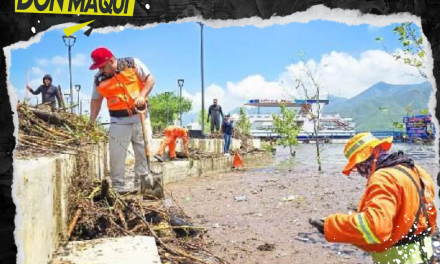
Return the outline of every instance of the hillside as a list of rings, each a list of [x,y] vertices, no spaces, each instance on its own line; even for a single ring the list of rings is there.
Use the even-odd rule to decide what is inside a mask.
[[[405,107],[412,105],[413,110],[420,110],[427,109],[430,95],[433,90],[429,82],[407,85],[397,85],[379,82],[358,95],[350,99],[329,95],[330,102],[323,110],[324,114],[338,113],[343,117],[350,117],[354,119],[356,123],[356,131],[383,130],[393,130],[392,126],[393,122],[402,122],[404,114],[406,115]],[[280,112],[280,108],[266,108],[262,107],[259,114],[271,114]],[[193,121],[198,121],[198,114],[188,114],[183,117],[184,124]],[[258,109],[256,108],[248,109],[248,114],[258,114]],[[239,111],[239,106],[229,112],[236,115]],[[389,109],[387,112],[379,111],[380,107]]]
[[[427,109],[430,95],[432,90],[431,85],[427,82],[410,85],[395,85],[379,82],[355,97],[346,100],[338,103],[331,103],[324,109],[323,113],[339,113],[343,117],[352,117],[356,121],[356,131],[379,130],[391,130],[393,122],[402,122],[403,116],[406,115],[405,107],[412,105],[413,110],[420,110]],[[387,108],[388,112],[383,112],[378,109],[381,107]]]

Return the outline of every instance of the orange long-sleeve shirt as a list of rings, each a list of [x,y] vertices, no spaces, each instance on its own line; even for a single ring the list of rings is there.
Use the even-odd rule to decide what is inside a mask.
[[[350,214],[335,214],[331,215],[325,219],[324,227],[325,237],[328,242],[348,243],[352,244],[368,252],[382,252],[388,249],[407,235],[412,225],[419,206],[419,195],[412,181],[406,175],[394,168],[385,168],[377,171],[370,177],[364,194],[359,204],[358,213]],[[425,203],[428,213],[431,226],[431,234],[435,231],[437,213],[434,204],[435,191],[434,186],[434,182],[428,173],[420,167],[416,166],[425,185]],[[427,222],[422,211],[415,235],[419,234],[427,228]],[[420,182],[418,174],[403,166],[399,166],[410,173],[418,184],[420,189]]]
[[[183,143],[186,144],[188,141],[188,135],[187,130],[181,127],[177,126],[169,126],[165,128],[164,132],[165,136],[172,138],[182,138]]]

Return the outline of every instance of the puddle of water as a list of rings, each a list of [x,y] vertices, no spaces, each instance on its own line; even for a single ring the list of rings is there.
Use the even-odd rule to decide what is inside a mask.
[[[296,157],[292,159],[288,148],[278,147],[275,157],[275,164],[277,164],[279,169],[289,169],[291,166],[292,170],[296,166],[302,166],[317,167],[316,160],[316,147],[312,144],[301,144],[295,147]],[[438,166],[434,169],[433,164],[438,164],[438,160],[436,160],[436,152],[434,146],[429,146],[405,144],[393,144],[391,152],[402,151],[408,155],[419,165],[423,167],[432,167],[432,172],[435,176],[438,172]],[[342,169],[347,161],[343,154],[344,144],[329,144],[324,146],[321,156],[322,166],[323,170],[334,169]]]

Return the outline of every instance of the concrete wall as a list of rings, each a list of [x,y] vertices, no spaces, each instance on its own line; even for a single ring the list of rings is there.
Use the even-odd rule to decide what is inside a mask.
[[[70,179],[78,172],[78,156],[64,154],[54,157],[40,158],[29,160],[16,160],[17,174],[13,183],[16,187],[16,194],[19,199],[17,206],[16,224],[18,225],[17,234],[20,241],[15,243],[22,248],[24,255],[24,259],[23,264],[47,264],[61,239],[61,235],[66,233],[68,224],[68,195],[67,191],[70,185]],[[88,152],[80,153],[81,157],[90,161],[85,174],[91,177],[101,178],[105,170],[103,154],[104,147],[93,146],[88,148]]]
[[[164,184],[180,181],[186,178],[206,176],[212,174],[230,171],[232,167],[233,157],[221,157],[219,158],[213,158],[201,160],[186,160],[171,162],[160,163],[156,162],[152,163],[152,170],[156,172],[161,172],[163,175]],[[250,155],[243,155],[242,157],[246,168],[266,166],[273,161],[273,156],[269,153],[257,153]]]
[[[204,152],[217,153],[223,153],[223,139],[191,139],[188,147],[198,149]],[[162,139],[153,139],[152,142],[151,151],[154,155],[156,153],[160,146]],[[259,149],[261,145],[259,139],[251,139],[247,144]],[[230,149],[238,149],[241,145],[241,141],[236,139],[232,139]],[[134,164],[134,159],[133,155],[128,154],[126,158],[126,164]],[[176,151],[181,151],[181,140],[177,140]],[[130,143],[129,149],[131,153],[134,153]],[[167,151],[164,155],[167,156]]]
[[[78,171],[83,164],[79,165],[79,160],[83,159],[88,161],[85,174],[92,178],[101,179],[108,171],[107,148],[95,146],[91,146],[87,151],[77,155],[71,155],[65,154],[53,157],[40,158],[25,160],[16,160],[17,173],[13,183],[16,187],[16,194],[18,198],[16,222],[18,227],[17,234],[20,241],[16,242],[24,254],[24,260],[21,264],[47,264],[59,243],[63,241],[63,235],[67,233],[68,223],[68,191],[73,176],[78,175]],[[163,163],[153,162],[152,169],[163,173],[165,183],[176,182],[188,177],[197,177],[231,170],[233,157],[222,157],[215,159],[168,162]],[[244,162],[246,167],[254,167],[263,166],[271,162],[272,156],[267,153],[259,153],[254,155],[243,155]],[[218,151],[221,140],[204,141],[198,142],[193,140],[192,144],[196,144],[203,149]],[[236,141],[234,145],[240,143]]]

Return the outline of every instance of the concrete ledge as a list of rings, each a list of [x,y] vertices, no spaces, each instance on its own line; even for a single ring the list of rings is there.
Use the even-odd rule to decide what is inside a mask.
[[[204,152],[212,153],[216,153],[220,154],[223,153],[223,139],[191,139],[189,145],[190,148],[198,149]],[[162,139],[153,139],[151,145],[151,150],[153,154],[156,153],[160,146]],[[230,149],[239,149],[242,145],[240,140],[232,139]],[[248,141],[248,145],[250,145],[256,148],[260,148],[261,144],[259,139],[252,139]],[[127,153],[126,164],[134,164],[134,157]],[[181,140],[177,140],[176,151],[181,151]],[[129,150],[132,154],[134,152],[130,143]],[[164,154],[167,156],[167,153]]]
[[[103,156],[96,155],[100,153],[104,154],[103,147],[93,146],[89,146],[87,151],[78,155],[71,155],[65,154],[54,157],[48,157],[29,160],[16,160],[17,173],[13,184],[16,185],[16,193],[20,201],[16,204],[17,208],[16,223],[18,227],[17,234],[20,241],[16,241],[17,246],[23,250],[24,256],[23,264],[46,264],[51,258],[54,251],[62,239],[62,235],[66,233],[68,222],[68,190],[71,183],[71,179],[80,169],[85,170],[85,174],[92,178],[101,178],[105,169]],[[78,162],[80,158],[88,160],[89,162],[86,167]],[[17,220],[21,215],[21,221]]]
[[[206,176],[213,174],[231,171],[232,166],[233,156],[228,157],[211,158],[200,160],[187,160],[168,162],[161,163],[157,162],[152,162],[152,171],[163,173],[164,184],[180,181],[186,178]],[[265,152],[263,153],[258,153],[243,155],[242,157],[245,164],[245,168],[260,167],[270,164],[273,160],[272,153]]]
[[[161,262],[154,237],[141,236],[130,237],[125,237],[98,239],[86,241],[80,241],[70,242],[64,247],[59,250],[50,264],[63,264],[67,263],[72,264],[126,264],[130,263],[135,264],[161,264]]]

